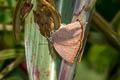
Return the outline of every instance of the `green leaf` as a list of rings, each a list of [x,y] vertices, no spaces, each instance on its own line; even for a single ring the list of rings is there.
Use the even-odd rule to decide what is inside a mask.
[[[98,71],[100,72],[105,71],[109,69],[109,67],[113,67],[111,65],[111,63],[115,64],[115,62],[118,56],[118,52],[113,48],[109,46],[101,45],[93,45],[90,49],[88,53],[88,60],[89,62],[92,66],[93,67]]]
[[[98,73],[93,69],[88,67],[85,61],[83,61],[78,65],[77,74],[78,75],[76,75],[74,80],[105,80],[105,73]]]

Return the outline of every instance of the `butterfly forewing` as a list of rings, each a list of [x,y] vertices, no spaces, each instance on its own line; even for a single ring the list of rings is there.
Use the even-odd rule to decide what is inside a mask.
[[[79,21],[73,23],[66,25],[65,25],[57,30],[55,33],[53,33],[51,37],[52,37],[52,41],[55,48],[59,55],[64,59],[69,62],[73,63],[74,60],[77,55],[78,51],[80,47],[81,42],[82,30],[81,25]]]

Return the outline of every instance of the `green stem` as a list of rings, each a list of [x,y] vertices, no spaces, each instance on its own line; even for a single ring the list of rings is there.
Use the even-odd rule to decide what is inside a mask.
[[[80,51],[79,56],[83,54],[83,52],[85,45],[87,37],[88,31],[89,33],[89,28],[87,24],[86,23],[86,22],[90,22],[91,15],[93,10],[93,8],[95,4],[95,1],[97,0],[76,0],[76,3],[75,8],[73,14],[72,22],[76,22],[74,21],[78,20],[85,24],[82,25],[85,27],[85,32],[84,33],[85,35],[83,43],[82,50],[80,50],[81,52]],[[75,76],[74,77],[76,68],[77,63],[77,59],[74,63],[75,64],[71,64],[63,60],[62,61],[61,68],[59,76],[59,80],[73,80]],[[89,9],[86,10],[86,9],[88,5],[90,6]],[[90,1],[91,4],[89,4]],[[84,8],[85,6],[85,10]]]
[[[1,71],[0,76],[0,80],[1,80],[10,72],[16,67],[23,61],[23,57],[18,57],[16,60],[9,65],[4,69]]]
[[[0,6],[0,9],[7,9],[14,10],[14,8],[9,6]]]
[[[19,49],[17,50],[13,49],[10,49],[6,50],[0,51],[0,61],[3,60],[15,58],[21,56],[19,57],[24,57],[25,56],[24,51],[23,49]]]
[[[30,79],[31,80],[57,80],[58,74],[59,73],[60,59],[58,55],[56,59],[55,58],[54,60],[50,54],[48,43],[47,39],[43,36],[40,34],[39,27],[36,23],[35,25],[34,19],[33,10],[36,10],[37,4],[36,0],[32,0],[32,2],[34,6],[32,10],[25,20],[25,48],[26,56],[27,66],[28,72]]]
[[[118,28],[120,24],[119,22],[120,20],[120,10],[115,16],[111,22],[112,26],[113,24],[113,28],[118,34]]]
[[[106,37],[110,44],[114,47],[119,51],[120,51],[120,39],[118,34],[112,29],[112,25],[109,24],[99,13],[95,12],[94,11],[93,20],[94,24],[98,25],[97,26]]]

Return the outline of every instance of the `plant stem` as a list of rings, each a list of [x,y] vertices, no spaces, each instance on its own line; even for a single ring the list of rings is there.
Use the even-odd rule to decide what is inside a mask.
[[[99,13],[95,12],[94,11],[93,17],[94,18],[92,18],[95,25],[97,25],[97,26],[106,37],[110,44],[114,47],[119,51],[120,51],[120,39],[118,34],[112,29],[112,25],[109,24]]]
[[[32,2],[34,6],[32,10],[28,16],[25,20],[25,48],[26,56],[27,66],[28,72],[30,79],[31,80],[57,80],[58,75],[59,71],[60,61],[61,60],[59,56],[57,54],[56,59],[52,59],[54,58],[49,54],[51,54],[49,49],[48,42],[46,38],[40,34],[39,27],[34,21],[33,9],[34,10],[36,10],[37,3],[36,0],[32,0]],[[58,5],[59,7],[59,4]]]
[[[1,71],[0,76],[0,80],[2,80],[2,78],[3,78],[16,67],[23,61],[23,57],[19,57],[9,65],[4,69]]]
[[[0,6],[0,9],[7,9],[14,10],[14,8],[9,6]]]
[[[119,34],[119,30],[118,32],[119,29],[118,29],[120,25],[119,20],[120,22],[120,11],[118,12],[117,13],[111,22],[111,23],[113,26],[113,28],[115,31],[116,32]]]
[[[75,8],[73,14],[72,22],[76,22],[74,21],[78,20],[85,24],[82,25],[85,27],[85,34],[84,32],[85,35],[82,48],[83,49],[81,53],[79,53],[79,56],[83,54],[83,52],[85,45],[87,37],[87,36],[89,29],[88,24],[86,24],[86,22],[89,23],[90,21],[91,16],[93,9],[93,8],[95,4],[95,1],[97,0],[76,0],[76,3]],[[73,63],[75,64],[71,64],[63,60],[62,61],[61,68],[59,78],[59,80],[73,80],[74,78],[76,68],[77,60]],[[89,5],[89,9],[86,10],[86,9]]]
[[[24,50],[22,49],[14,50],[16,49],[8,49],[10,50],[6,50],[0,51],[0,61],[3,60],[15,58],[20,56],[21,57],[25,57]]]

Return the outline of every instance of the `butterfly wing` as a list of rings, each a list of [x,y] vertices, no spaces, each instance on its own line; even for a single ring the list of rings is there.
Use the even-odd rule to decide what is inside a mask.
[[[79,48],[80,48],[82,32],[81,25],[79,22],[79,21],[72,23],[64,26],[59,29],[54,33],[53,33],[51,37],[52,37],[52,41],[55,48],[59,55],[65,60],[69,62],[73,63],[74,60],[77,55]]]
[[[56,43],[54,43],[54,46],[59,55],[65,60],[71,63],[73,63],[74,60],[77,54],[79,47],[80,43],[79,43],[75,45],[70,46],[66,46]]]

